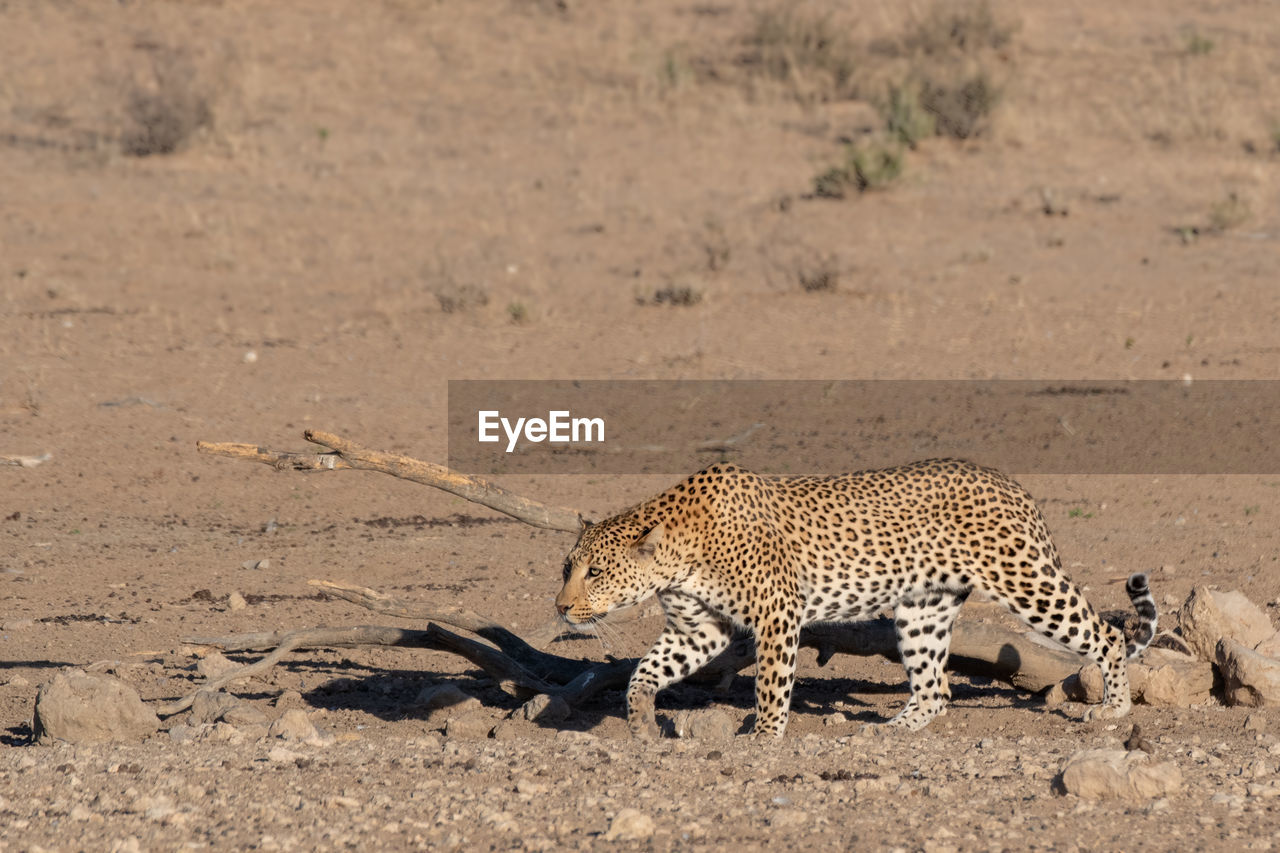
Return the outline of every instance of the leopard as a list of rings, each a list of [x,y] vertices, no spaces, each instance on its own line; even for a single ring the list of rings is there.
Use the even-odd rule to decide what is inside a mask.
[[[1148,647],[1157,630],[1157,614],[1146,573],[1130,574],[1125,588],[1137,616],[1131,639],[1101,617],[1066,573],[1039,507],[1024,487],[997,470],[959,459],[931,459],[898,466],[831,476],[760,475],[730,463],[712,465],[650,499],[605,520],[584,525],[563,566],[563,585],[554,602],[562,621],[583,627],[655,595],[666,618],[659,637],[635,667],[625,693],[627,725],[636,738],[659,737],[654,700],[661,690],[691,675],[727,648],[738,631],[755,635],[754,737],[782,737],[789,717],[803,627],[810,624],[852,622],[891,609],[899,654],[906,671],[909,698],[897,715],[872,727],[919,730],[944,711],[952,693],[945,670],[954,622],[967,597],[976,590],[1003,604],[1036,631],[1098,664],[1105,689],[1101,704],[1086,709],[1084,720],[1117,719],[1132,709],[1127,662]]]

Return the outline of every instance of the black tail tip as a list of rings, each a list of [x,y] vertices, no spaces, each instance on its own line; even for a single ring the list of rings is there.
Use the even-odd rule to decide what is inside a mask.
[[[1141,596],[1149,593],[1148,576],[1146,573],[1133,573],[1128,579],[1126,585],[1126,590],[1130,596]]]

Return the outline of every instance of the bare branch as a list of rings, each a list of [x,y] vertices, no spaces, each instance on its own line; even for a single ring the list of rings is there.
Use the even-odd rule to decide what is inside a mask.
[[[310,430],[305,433],[306,440],[331,449],[330,453],[312,454],[276,451],[249,444],[197,442],[199,452],[261,462],[282,470],[288,469],[306,471],[352,469],[376,471],[443,490],[488,507],[536,527],[577,533],[581,528],[583,516],[574,509],[546,504],[524,497],[484,479],[455,472],[446,467],[405,456],[368,449],[333,434]]]

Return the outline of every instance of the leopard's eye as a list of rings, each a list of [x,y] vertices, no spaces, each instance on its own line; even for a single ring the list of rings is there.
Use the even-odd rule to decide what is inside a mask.
[[[562,572],[562,576],[563,582],[567,582],[571,573],[572,566],[570,561],[566,560],[564,564]]]
[[[598,577],[601,573],[601,568],[594,566],[588,568],[587,577]]]

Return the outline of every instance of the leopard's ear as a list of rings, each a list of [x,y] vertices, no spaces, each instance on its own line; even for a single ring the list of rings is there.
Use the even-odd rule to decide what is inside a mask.
[[[662,524],[658,523],[645,530],[632,545],[633,552],[638,556],[646,558],[652,558],[656,552],[656,547],[661,541],[664,534],[664,528]]]

